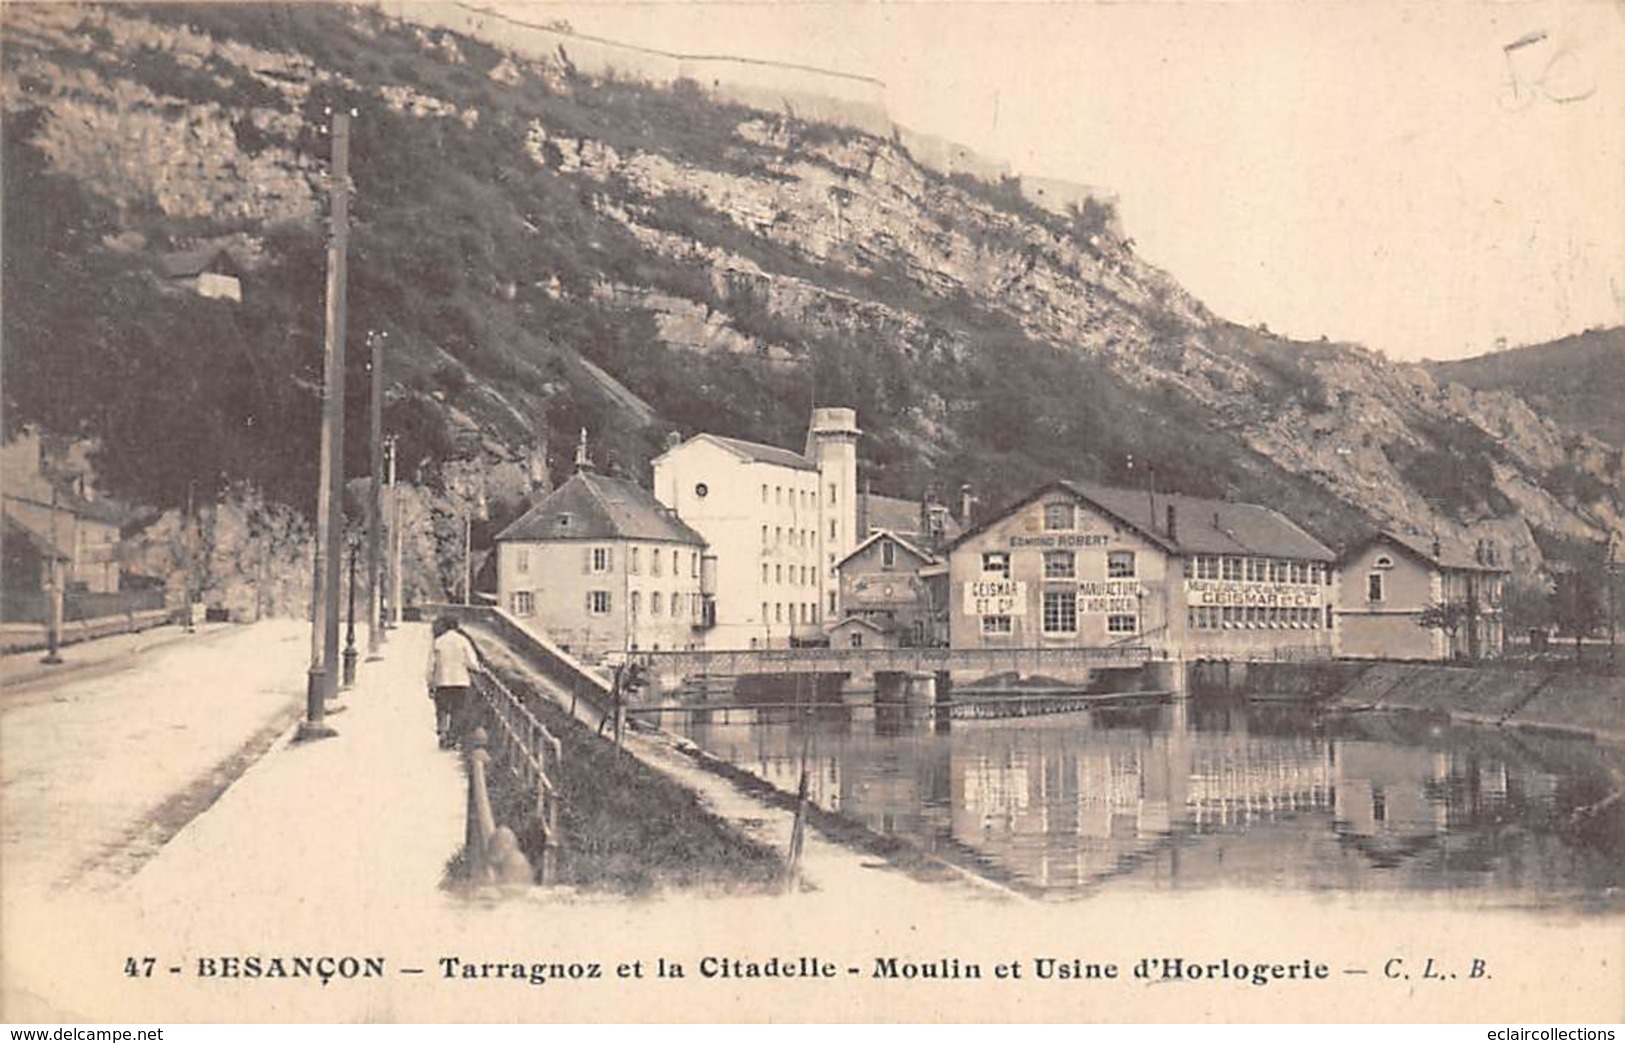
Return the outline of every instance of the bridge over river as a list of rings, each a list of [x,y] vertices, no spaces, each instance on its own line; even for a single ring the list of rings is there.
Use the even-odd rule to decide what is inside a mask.
[[[806,674],[837,675],[876,680],[877,685],[899,676],[930,676],[964,683],[1002,674],[1047,678],[1082,686],[1103,670],[1125,671],[1143,668],[1152,660],[1149,647],[1141,645],[1116,645],[1100,647],[1025,647],[990,649],[931,647],[889,648],[821,648],[667,651],[639,651],[633,655],[645,664],[652,682],[668,693],[697,678]]]

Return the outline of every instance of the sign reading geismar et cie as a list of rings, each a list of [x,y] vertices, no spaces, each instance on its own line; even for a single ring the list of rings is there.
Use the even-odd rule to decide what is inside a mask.
[[[1315,584],[1203,579],[1185,579],[1185,587],[1188,606],[1211,606],[1318,607],[1322,605],[1322,588]]]
[[[1006,579],[973,581],[964,583],[964,612],[971,615],[1021,616],[1026,614],[1026,582]]]

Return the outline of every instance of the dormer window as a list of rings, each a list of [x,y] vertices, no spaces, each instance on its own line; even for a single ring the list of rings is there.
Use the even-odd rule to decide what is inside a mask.
[[[1374,563],[1374,567],[1378,569],[1392,569],[1394,565],[1392,558],[1386,555],[1378,557]]]
[[[1044,529],[1051,531],[1071,531],[1074,527],[1074,505],[1068,502],[1045,504],[1044,511]]]

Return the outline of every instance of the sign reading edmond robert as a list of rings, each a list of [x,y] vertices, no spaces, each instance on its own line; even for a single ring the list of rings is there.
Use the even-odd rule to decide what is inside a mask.
[[[1320,607],[1323,603],[1322,587],[1313,584],[1203,579],[1186,579],[1185,586],[1188,606],[1255,606],[1278,607]]]

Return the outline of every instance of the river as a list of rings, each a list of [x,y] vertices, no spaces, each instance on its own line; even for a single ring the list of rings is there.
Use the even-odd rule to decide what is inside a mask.
[[[1027,719],[934,722],[921,711],[822,710],[809,720],[785,711],[717,713],[708,721],[668,717],[665,724],[710,752],[794,794],[806,759],[810,799],[832,812],[1032,894],[1055,898],[1082,897],[1110,889],[1154,890],[1217,887],[1335,891],[1428,891],[1482,903],[1602,910],[1625,908],[1625,844],[1618,814],[1597,818],[1584,811],[1616,791],[1625,775],[1625,750],[1591,743],[1396,715],[1326,714],[1277,704],[1195,701],[1128,709],[1107,709]]]

